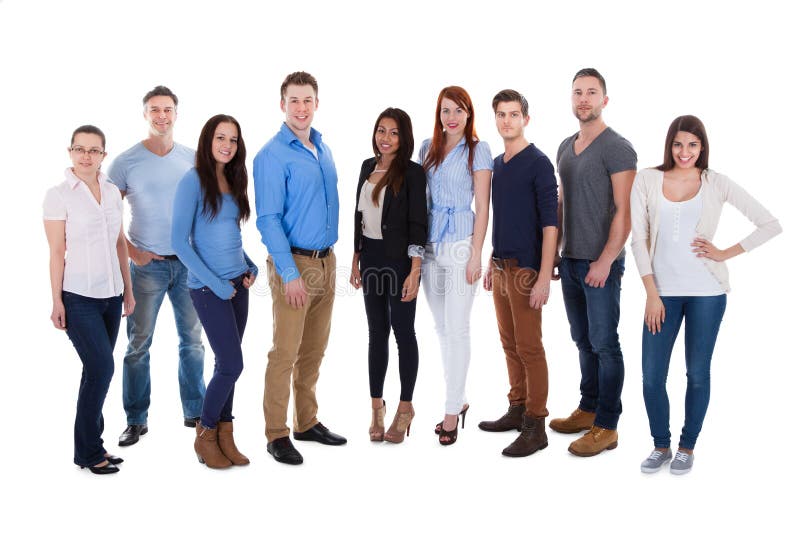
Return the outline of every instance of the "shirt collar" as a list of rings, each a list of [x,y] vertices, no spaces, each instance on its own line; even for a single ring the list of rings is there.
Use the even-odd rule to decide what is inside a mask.
[[[75,175],[71,167],[67,167],[65,171],[65,177],[68,184],[70,188],[74,190],[79,185],[84,182]],[[109,179],[107,175],[100,170],[98,178],[98,181],[102,187],[104,182],[109,181]]]
[[[302,144],[302,143],[292,130],[288,126],[284,121],[281,126],[279,134],[285,143],[290,144],[294,141]],[[316,130],[312,126],[311,130],[310,137],[311,142],[318,148],[321,143],[321,134]]]

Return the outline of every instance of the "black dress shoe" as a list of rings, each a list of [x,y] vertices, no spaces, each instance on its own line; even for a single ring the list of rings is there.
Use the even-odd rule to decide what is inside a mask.
[[[124,459],[113,455],[108,455],[104,458],[110,463],[108,464],[116,465],[120,464],[124,462]]]
[[[87,468],[94,474],[100,475],[111,474],[119,472],[119,468],[115,465],[114,465],[109,462],[105,465],[101,467],[93,466],[82,466],[81,469]]]
[[[120,436],[118,446],[127,446],[132,445],[138,442],[140,436],[145,434],[148,432],[148,428],[146,424],[136,424],[132,425],[128,425]]]
[[[303,463],[303,458],[293,445],[289,437],[278,438],[272,441],[267,444],[267,450],[273,457],[276,461],[292,465],[298,465]]]
[[[194,428],[196,427],[196,423],[200,421],[200,417],[195,417],[193,418],[184,418],[184,425],[185,427]]]
[[[296,440],[305,441],[315,441],[327,445],[342,445],[348,442],[345,438],[332,432],[321,423],[317,423],[316,425],[303,432],[294,432],[293,435]]]

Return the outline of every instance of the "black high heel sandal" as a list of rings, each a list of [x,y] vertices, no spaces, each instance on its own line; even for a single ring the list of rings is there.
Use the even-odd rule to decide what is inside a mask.
[[[465,404],[461,411],[458,415],[463,418],[462,423],[462,429],[464,428],[465,418],[467,412],[470,406],[469,404]],[[442,429],[443,421],[440,421],[435,427],[435,434],[439,435]]]

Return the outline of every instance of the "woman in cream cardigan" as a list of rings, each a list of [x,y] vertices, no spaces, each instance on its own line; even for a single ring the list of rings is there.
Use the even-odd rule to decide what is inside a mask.
[[[655,449],[640,465],[643,472],[654,473],[671,460],[670,471],[674,474],[685,474],[691,470],[694,458],[693,452],[709,402],[711,357],[726,305],[726,294],[730,289],[725,261],[766,242],[782,231],[778,221],[757,201],[729,178],[708,168],[709,144],[703,123],[696,117],[689,115],[676,118],[669,127],[666,139],[663,165],[640,171],[636,177],[631,195],[632,249],[647,294],[642,345],[643,392]],[[681,325],[685,320],[685,345],[688,383],[685,404],[685,420],[675,458],[670,450],[669,405],[666,389],[666,380],[672,349]],[[727,249],[717,248],[712,242],[725,201],[729,203],[751,220],[756,228],[750,235]]]

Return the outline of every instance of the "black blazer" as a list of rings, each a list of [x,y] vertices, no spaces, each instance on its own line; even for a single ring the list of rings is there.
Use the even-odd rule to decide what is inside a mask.
[[[381,229],[387,256],[397,259],[408,258],[408,245],[418,245],[424,247],[427,241],[428,225],[426,190],[426,175],[422,166],[410,160],[400,189],[397,196],[390,187],[386,187],[381,222]],[[354,250],[360,253],[362,236],[362,214],[357,208],[363,184],[376,167],[376,158],[369,158],[363,162],[358,182],[356,197],[354,236]]]

